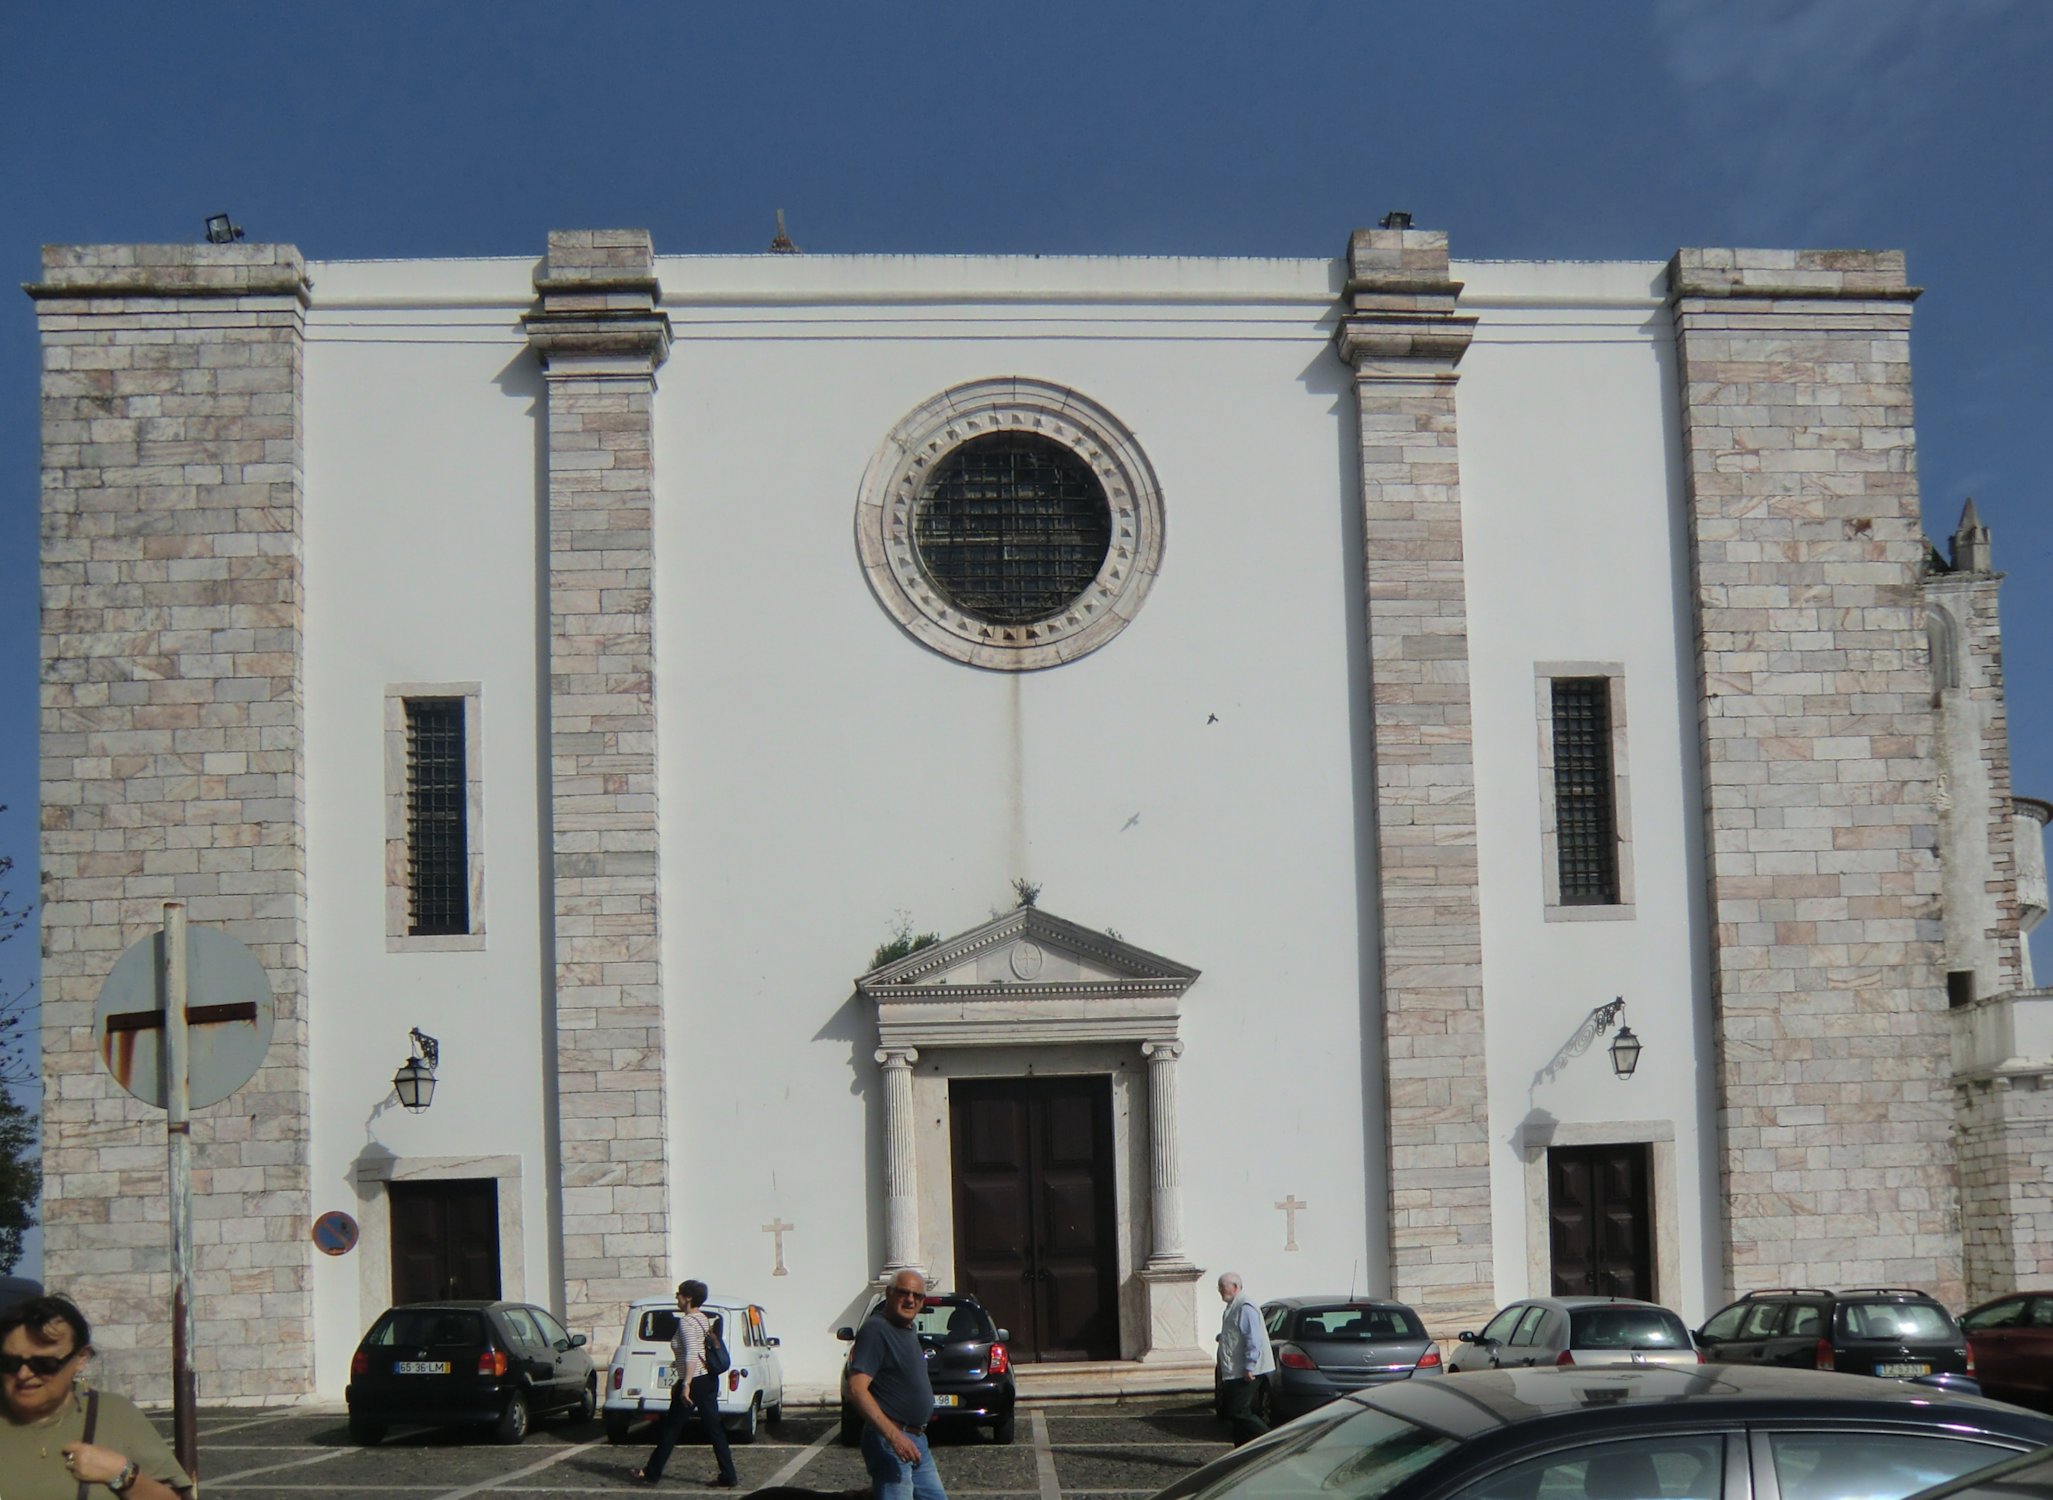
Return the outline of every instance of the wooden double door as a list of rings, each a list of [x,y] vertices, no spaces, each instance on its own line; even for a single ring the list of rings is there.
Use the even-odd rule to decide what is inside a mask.
[[[1548,1151],[1548,1188],[1553,1296],[1592,1295],[1653,1300],[1649,1149],[1644,1143],[1553,1148]]]
[[[1114,1167],[1109,1076],[1078,1077],[954,1080],[950,1088],[956,1283],[977,1299],[1008,1332],[1015,1361],[1114,1360],[1119,1354]]]
[[[392,1299],[394,1304],[455,1299],[497,1300],[501,1294],[497,1179],[447,1179],[388,1183],[388,1199],[392,1261]]]

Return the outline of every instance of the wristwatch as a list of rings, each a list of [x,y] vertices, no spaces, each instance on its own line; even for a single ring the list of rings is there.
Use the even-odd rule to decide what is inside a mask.
[[[140,1470],[137,1462],[130,1458],[116,1477],[107,1483],[110,1491],[116,1495],[126,1495],[134,1486],[140,1476]]]

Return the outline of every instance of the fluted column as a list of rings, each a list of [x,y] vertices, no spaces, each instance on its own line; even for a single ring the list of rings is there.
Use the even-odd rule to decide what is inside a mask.
[[[912,1067],[919,1057],[916,1048],[881,1048],[873,1055],[884,1071],[886,1186],[886,1254],[883,1275],[887,1280],[904,1268],[920,1268],[917,1164],[915,1148]]]
[[[1176,1040],[1155,1040],[1142,1043],[1141,1052],[1148,1062],[1150,1117],[1150,1192],[1152,1215],[1152,1247],[1148,1262],[1151,1267],[1188,1265],[1183,1243],[1180,1159],[1178,1145],[1175,1065],[1184,1048]]]

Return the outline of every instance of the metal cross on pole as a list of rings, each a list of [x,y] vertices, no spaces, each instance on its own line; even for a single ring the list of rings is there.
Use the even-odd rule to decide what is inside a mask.
[[[273,1022],[270,984],[255,956],[237,940],[210,929],[188,930],[183,903],[164,904],[162,929],[129,946],[102,986],[95,1012],[95,1039],[103,1062],[119,1084],[142,1101],[165,1109],[171,1241],[174,1451],[182,1467],[197,1482],[196,1379],[193,1357],[193,1251],[191,1209],[191,1110],[224,1100],[254,1074],[268,1046]],[[190,1004],[195,990],[209,1003]]]

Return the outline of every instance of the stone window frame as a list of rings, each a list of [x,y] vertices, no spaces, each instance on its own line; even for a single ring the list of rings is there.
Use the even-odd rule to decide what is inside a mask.
[[[1548,922],[1625,921],[1636,919],[1624,664],[1617,662],[1587,661],[1545,661],[1534,664],[1539,758],[1540,818],[1544,919]],[[1555,774],[1552,688],[1555,680],[1565,678],[1606,678],[1610,717],[1614,831],[1617,842],[1618,901],[1608,904],[1565,903],[1561,900]]]
[[[481,951],[486,947],[482,765],[482,691],[480,682],[412,682],[386,685],[383,698],[385,770],[385,930],[387,952],[406,953]],[[458,934],[416,935],[409,932],[409,850],[407,820],[407,699],[452,698],[464,703],[466,799],[466,847],[469,883],[469,932]]]
[[[1163,500],[1155,473],[1132,432],[1105,408],[1071,388],[1032,377],[984,378],[951,387],[922,403],[895,425],[876,451],[860,483],[856,519],[857,552],[870,586],[885,609],[912,638],[959,663],[1000,671],[1037,670],[1077,659],[1105,645],[1134,619],[1159,572],[1165,543]],[[912,510],[927,479],[941,459],[968,439],[1010,430],[1058,441],[1087,463],[1104,488],[1111,515],[1111,545],[1095,579],[1068,608],[1045,620],[1012,625],[985,621],[957,608],[926,577],[912,541]]]

